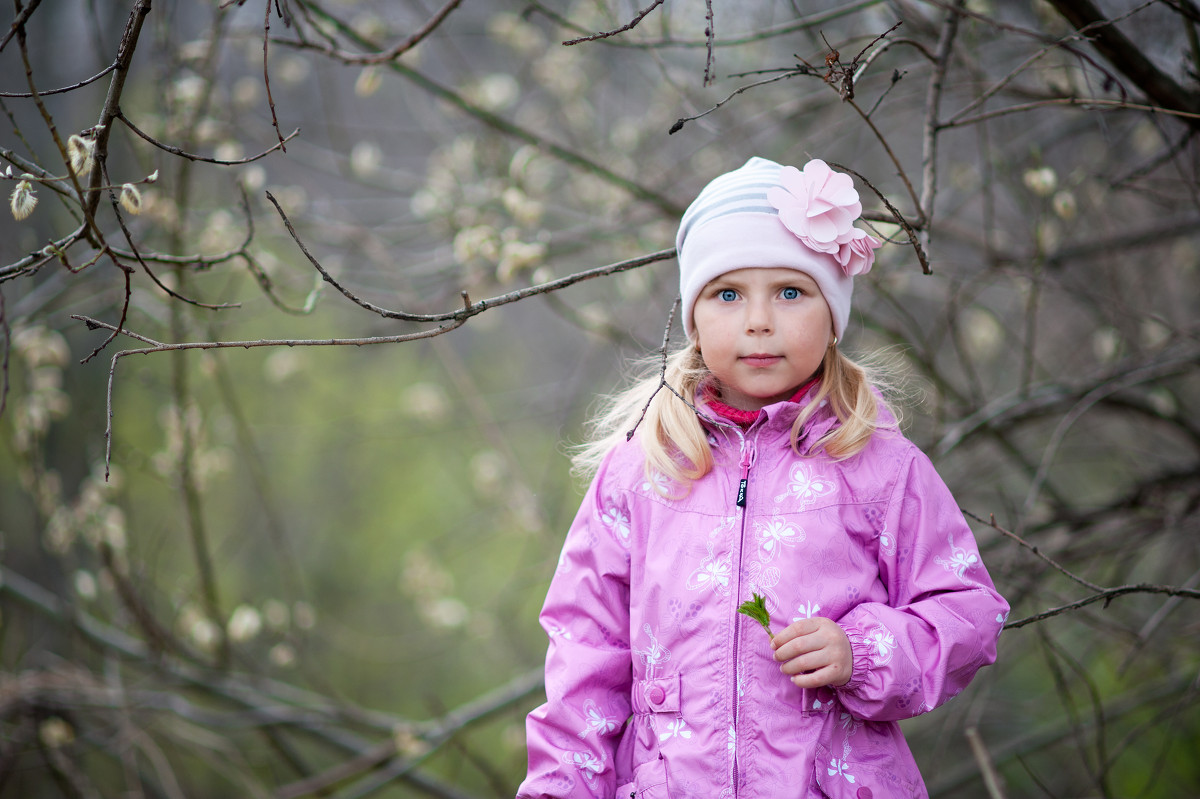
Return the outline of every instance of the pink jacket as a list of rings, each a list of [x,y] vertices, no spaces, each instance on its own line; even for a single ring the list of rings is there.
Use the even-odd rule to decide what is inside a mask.
[[[961,692],[979,668],[992,662],[1009,606],[993,587],[962,514],[928,459],[898,432],[877,434],[864,452],[839,464],[825,456],[798,458],[789,446],[789,429],[801,405],[785,401],[765,408],[748,430],[709,424],[716,467],[680,499],[667,499],[647,480],[638,439],[614,449],[598,472],[570,530],[540,618],[550,640],[546,666],[546,702],[527,716],[528,774],[517,795],[522,798],[769,799],[925,797],[921,776],[896,722],[935,708]],[[851,641],[855,668],[847,686],[803,692],[782,675],[762,626],[735,611],[754,591],[765,597],[775,631],[802,617],[824,616],[839,622]],[[823,408],[805,425],[800,451],[838,422]],[[744,478],[745,506],[736,504]]]

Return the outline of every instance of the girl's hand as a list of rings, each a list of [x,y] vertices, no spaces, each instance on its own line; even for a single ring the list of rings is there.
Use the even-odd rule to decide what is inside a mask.
[[[791,676],[791,680],[797,687],[809,689],[827,686],[839,687],[849,682],[853,672],[853,656],[850,641],[841,627],[829,618],[817,617],[795,622],[773,637],[771,644],[774,651],[774,658],[783,664],[780,671]]]

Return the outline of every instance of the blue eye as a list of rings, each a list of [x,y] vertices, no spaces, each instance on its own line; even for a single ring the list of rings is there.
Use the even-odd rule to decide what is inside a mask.
[[[794,287],[789,287],[782,290],[781,295],[784,299],[789,300],[798,299],[801,295],[800,290]]]
[[[737,292],[732,289],[723,289],[719,294],[720,300],[727,302],[734,302],[737,298]]]

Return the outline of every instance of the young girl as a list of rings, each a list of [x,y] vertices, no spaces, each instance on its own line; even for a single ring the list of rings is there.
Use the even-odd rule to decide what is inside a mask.
[[[879,242],[854,226],[862,208],[850,178],[813,159],[801,171],[756,158],[711,182],[686,211],[677,236],[683,320],[689,344],[670,359],[666,379],[679,395],[660,389],[658,372],[616,400],[596,442],[578,459],[595,476],[565,544],[540,620],[550,639],[546,668],[547,702],[527,717],[529,770],[518,797],[689,798],[925,797],[927,791],[896,721],[931,710],[961,692],[979,668],[992,662],[1008,607],[993,587],[962,514],[928,459],[904,437],[863,370],[837,349],[849,317],[852,277],[870,269]],[[755,594],[764,598],[774,637],[736,609]]]

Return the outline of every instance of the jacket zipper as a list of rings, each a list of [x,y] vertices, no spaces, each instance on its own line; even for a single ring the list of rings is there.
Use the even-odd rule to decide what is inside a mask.
[[[741,459],[740,464],[741,469],[738,489],[734,504],[742,510],[739,531],[737,575],[737,592],[735,596],[735,605],[741,601],[741,584],[742,564],[745,536],[746,513],[749,473],[754,460],[754,449],[740,429],[735,428],[740,440]],[[740,614],[734,613],[733,661],[732,712],[732,722],[734,734],[732,758],[732,796],[736,799],[738,792],[739,773],[737,756],[738,744],[738,721],[740,672],[739,661],[739,646],[741,622]]]

